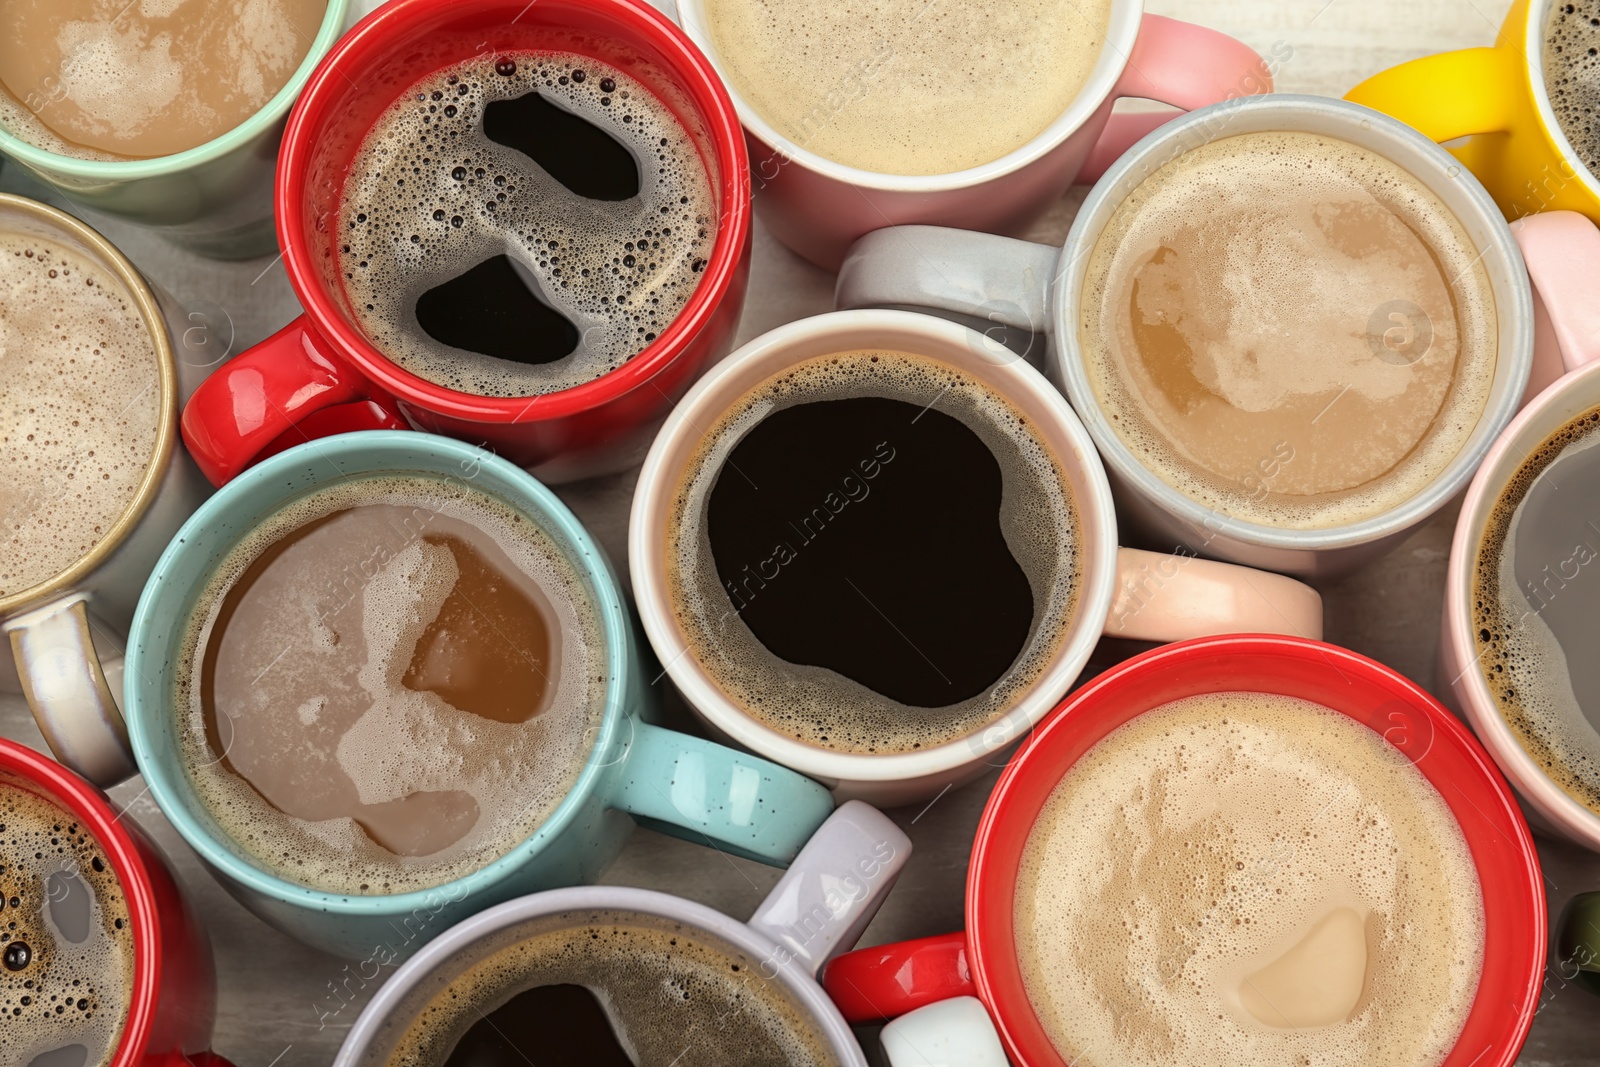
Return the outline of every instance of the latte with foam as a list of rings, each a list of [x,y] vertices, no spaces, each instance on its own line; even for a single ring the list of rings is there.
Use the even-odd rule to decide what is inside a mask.
[[[244,858],[289,881],[343,894],[392,894],[436,886],[476,871],[526,840],[564,800],[586,764],[603,714],[607,662],[593,595],[563,546],[524,513],[462,481],[421,476],[356,478],[314,490],[260,522],[218,566],[190,619],[173,698],[188,776],[227,840]]]
[[[1064,773],[1032,828],[1018,873],[1014,918],[1019,960],[1029,998],[1054,1047],[1070,1062],[1088,1065],[1241,1065],[1299,1063],[1435,1067],[1451,1050],[1472,1005],[1481,970],[1484,911],[1476,870],[1461,829],[1434,785],[1378,734],[1341,714],[1304,700],[1259,693],[1217,693],[1186,698],[1148,711],[1106,736]]]
[[[1029,143],[1065,112],[1082,91],[1105,46],[1110,22],[1111,0],[1015,0],[1000,4],[979,0],[839,0],[821,4],[798,0],[705,0],[705,18],[718,65],[739,95],[784,138],[827,159],[860,169],[898,175],[939,175],[989,163]],[[771,177],[760,159],[751,160],[759,177]]]
[[[1543,24],[1543,85],[1560,128],[1591,175],[1600,174],[1600,0],[1549,0]]]
[[[468,950],[476,960],[448,965],[409,994],[410,1003],[389,1013],[394,1033],[374,1040],[367,1067],[523,1067],[530,1061],[545,1067],[670,1067],[837,1067],[839,1062],[810,1013],[771,972],[771,961],[753,958],[701,929],[655,916],[614,910],[554,915],[527,923]]]
[[[1117,207],[1090,252],[1076,333],[1091,387],[1115,434],[1146,468],[1186,496],[1232,517],[1279,528],[1327,529],[1382,515],[1423,490],[1457,457],[1485,409],[1497,367],[1497,311],[1481,254],[1451,210],[1405,169],[1370,150],[1335,138],[1302,132],[1262,132],[1225,137],[1186,152],[1146,177]]]
[[[116,277],[88,257],[58,242],[29,234],[0,232],[0,597],[7,597],[47,581],[95,550],[134,502],[158,447],[163,417],[159,352],[135,302]]]

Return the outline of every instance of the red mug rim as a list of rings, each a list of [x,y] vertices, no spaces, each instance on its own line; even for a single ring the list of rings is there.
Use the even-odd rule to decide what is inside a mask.
[[[104,794],[69,770],[38,752],[0,737],[0,770],[21,779],[26,786],[82,823],[100,845],[117,876],[127,902],[134,949],[134,966],[127,1013],[110,1067],[133,1067],[141,1062],[155,1021],[161,966],[155,893],[141,852],[129,829],[121,825]]]
[[[1540,870],[1531,835],[1502,776],[1464,726],[1429,694],[1391,669],[1346,649],[1308,639],[1250,635],[1204,638],[1173,644],[1142,654],[1095,678],[1062,703],[1009,763],[989,799],[976,834],[966,903],[967,955],[973,980],[1013,1061],[1031,1067],[1065,1067],[1065,1062],[1048,1040],[1028,998],[1015,957],[1012,910],[1017,862],[1039,809],[1067,767],[1113,729],[1144,711],[1184,696],[1220,691],[1274,691],[1314,700],[1369,725],[1390,724],[1380,733],[1409,757],[1442,794],[1466,834],[1486,906],[1483,968],[1467,1020],[1444,1062],[1445,1067],[1505,1067],[1514,1061],[1536,1013],[1546,957],[1546,910]],[[1476,813],[1479,823],[1462,817],[1465,809]]]
[[[342,313],[323,285],[303,231],[303,204],[315,149],[313,135],[334,105],[347,68],[359,71],[370,54],[444,6],[466,7],[464,0],[391,0],[352,27],[315,68],[287,121],[276,175],[274,201],[278,238],[290,283],[314,326],[368,377],[402,399],[438,414],[485,423],[522,423],[561,418],[605,404],[650,381],[658,371],[675,360],[710,321],[740,269],[751,226],[750,181],[744,137],[732,100],[710,63],[679,27],[642,0],[585,0],[583,7],[600,8],[670,58],[687,86],[712,138],[720,180],[721,219],[705,272],[685,308],[644,350],[600,377],[565,390],[529,397],[484,397],[448,389],[402,369],[382,354]],[[512,0],[476,0],[482,7],[517,6]]]

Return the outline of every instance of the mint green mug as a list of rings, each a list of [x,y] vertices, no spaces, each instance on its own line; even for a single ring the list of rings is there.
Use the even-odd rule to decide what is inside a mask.
[[[323,20],[303,60],[280,91],[245,122],[215,139],[182,152],[154,158],[106,161],[82,159],[42,149],[0,127],[0,151],[78,205],[151,228],[179,246],[213,258],[236,259],[268,254],[276,250],[272,197],[278,146],[289,112],[311,74],[344,30],[350,0],[328,0]]]
[[[156,803],[227,890],[267,923],[307,943],[350,958],[386,962],[404,957],[460,919],[511,898],[538,890],[593,882],[621,849],[635,822],[775,866],[787,866],[834,808],[828,790],[803,776],[756,757],[654,725],[654,695],[636,631],[615,576],[599,548],[568,509],[531,475],[484,449],[419,431],[367,431],[319,440],[282,453],[241,474],[211,497],[182,528],[156,565],[134,615],[126,657],[124,708],[133,754]],[[219,563],[261,521],[312,490],[354,477],[408,475],[459,480],[515,509],[561,545],[582,580],[606,647],[605,705],[584,766],[566,797],[534,833],[506,854],[466,876],[430,889],[386,895],[346,895],[314,889],[281,877],[232,843],[197,792],[181,749],[174,698],[181,643],[200,595]],[[120,743],[108,730],[103,744]]]

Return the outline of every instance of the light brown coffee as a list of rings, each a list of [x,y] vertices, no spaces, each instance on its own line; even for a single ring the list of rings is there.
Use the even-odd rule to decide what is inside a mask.
[[[226,558],[200,600],[179,674],[178,708],[191,780],[236,847],[269,870],[296,882],[343,893],[392,893],[437,885],[481,867],[525,840],[565,798],[589,756],[604,704],[605,661],[595,608],[585,583],[556,542],[521,513],[462,482],[420,477],[360,479],[317,490],[269,518]]]
[[[5,29],[0,32],[0,127],[42,149],[86,159],[148,158],[173,154],[205,144],[238,126],[260,110],[283,88],[306,56],[324,18],[327,0],[8,0]]]
[[[0,232],[0,597],[12,595],[51,579],[93,551],[132,504],[152,462],[163,427],[159,352],[133,299],[114,276],[85,256],[57,242],[31,235]]]
[[[1187,152],[1146,177],[1115,210],[1092,250],[1083,284],[1078,337],[1090,383],[1116,434],[1146,468],[1182,493],[1229,516],[1280,528],[1325,529],[1381,515],[1424,489],[1456,457],[1478,423],[1494,378],[1498,351],[1495,301],[1481,255],[1451,210],[1403,168],[1370,150],[1335,138],[1299,132],[1268,132],[1228,136]]]
[[[826,4],[795,0],[706,0],[705,17],[719,65],[739,94],[787,140],[831,160],[868,171],[908,175],[934,175],[964,170],[995,160],[1025,145],[1064,113],[1082,90],[1099,59],[1109,31],[1111,0],[835,0]],[[771,177],[761,160],[751,160],[759,177]]]
[[[1204,1065],[1305,1064],[1435,1067],[1452,1048],[1470,1010],[1481,971],[1484,914],[1476,869],[1460,827],[1434,785],[1377,733],[1341,714],[1305,700],[1260,693],[1218,693],[1178,700],[1142,714],[1099,741],[1062,776],[1031,830],[1017,879],[1014,922],[1024,986],[1052,1043],[1067,1061],[1083,1065]]]

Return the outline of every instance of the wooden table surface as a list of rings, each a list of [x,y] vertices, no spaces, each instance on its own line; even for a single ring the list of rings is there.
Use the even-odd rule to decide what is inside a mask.
[[[135,779],[115,789],[111,797],[163,846],[209,924],[217,958],[220,986],[216,1049],[240,1067],[318,1067],[328,1064],[375,983],[338,1011],[331,986],[346,977],[344,961],[300,944],[265,926],[218,888]],[[1507,5],[1501,0],[1148,0],[1149,11],[1195,21],[1235,34],[1261,52],[1285,57],[1276,73],[1279,91],[1340,95],[1359,80],[1392,64],[1436,51],[1489,44]],[[1327,639],[1382,661],[1438,692],[1434,671],[1445,565],[1455,510],[1449,508],[1388,557],[1324,589]],[[890,812],[915,843],[909,867],[863,940],[864,945],[958,929],[972,835],[998,768],[983,780],[945,795],[930,806]],[[233,264],[201,261],[132,228],[96,220],[146,274],[230,334],[234,352],[268,335],[292,318],[297,309],[281,265],[273,258]],[[777,871],[640,829],[604,880],[671,892],[746,918],[776,880]],[[738,335],[741,342],[795,318],[830,310],[834,277],[792,256],[757,227],[749,299]],[[1541,1008],[1519,1063],[1577,1066],[1600,1061],[1600,1000],[1564,982],[1553,969],[1548,974]],[[621,567],[626,569],[626,521],[636,470],[558,491]],[[1600,887],[1600,857],[1563,842],[1539,840],[1552,913],[1574,893]],[[21,699],[0,695],[0,734],[36,747],[43,744]],[[1085,190],[1075,187],[1030,235],[1053,244],[1062,241]],[[12,165],[0,170],[0,189],[50,199]],[[673,723],[691,731],[694,722],[674,700]],[[863,1032],[870,1056],[877,1043]]]

